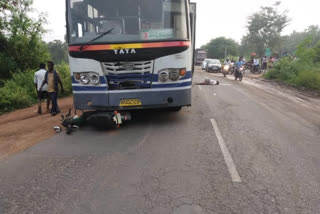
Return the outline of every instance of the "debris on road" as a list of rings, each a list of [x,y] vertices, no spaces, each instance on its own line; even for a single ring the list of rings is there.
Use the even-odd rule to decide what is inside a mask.
[[[69,113],[65,115],[61,115],[62,121],[61,125],[66,128],[66,132],[67,134],[71,134],[74,130],[79,129],[79,125],[80,126],[84,124],[85,124],[85,118],[84,120],[83,116],[79,116],[75,114],[73,117],[71,113],[71,107],[68,112]],[[62,130],[62,128],[60,126],[61,129],[56,128],[57,126],[55,128],[56,133],[60,133]]]
[[[58,126],[56,126],[55,125],[54,130],[56,133],[60,133],[62,131],[62,127]]]

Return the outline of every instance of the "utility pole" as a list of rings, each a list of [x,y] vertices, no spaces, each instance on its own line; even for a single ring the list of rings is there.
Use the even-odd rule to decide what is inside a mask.
[[[225,60],[227,57],[227,53],[228,47],[225,47]]]

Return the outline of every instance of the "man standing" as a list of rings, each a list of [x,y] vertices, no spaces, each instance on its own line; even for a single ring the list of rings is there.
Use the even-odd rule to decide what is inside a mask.
[[[61,87],[61,91],[63,94],[64,90],[63,85],[61,80],[60,75],[55,69],[54,71],[54,63],[51,61],[47,62],[48,70],[45,75],[45,77],[40,89],[46,84],[48,84],[48,93],[51,99],[52,103],[52,107],[51,112],[52,116],[54,116],[58,113],[60,112],[57,101],[59,89],[58,87],[58,83],[59,83]]]
[[[50,100],[50,99],[47,92],[47,85],[45,85],[42,89],[42,91],[40,88],[42,84],[45,77],[46,72],[45,68],[45,64],[43,63],[41,63],[40,66],[40,70],[37,71],[34,76],[34,83],[37,91],[38,107],[38,114],[40,114],[42,113],[41,108],[41,100],[45,98],[47,99],[47,110],[49,110]]]
[[[267,58],[265,55],[263,58],[262,64],[262,68],[263,72],[267,71],[267,62],[268,64]]]

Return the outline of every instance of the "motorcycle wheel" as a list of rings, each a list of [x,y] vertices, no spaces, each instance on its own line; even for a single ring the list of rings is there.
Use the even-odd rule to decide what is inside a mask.
[[[243,75],[240,75],[239,80],[242,81]]]

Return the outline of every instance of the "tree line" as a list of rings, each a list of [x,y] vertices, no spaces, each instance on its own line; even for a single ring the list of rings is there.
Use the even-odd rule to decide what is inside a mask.
[[[32,19],[30,15],[33,11],[32,6],[33,0],[0,0],[0,114],[17,109],[30,106],[37,102],[37,97],[34,85],[34,72],[39,69],[39,64],[51,60],[55,62],[56,68],[60,73],[63,83],[65,91],[64,96],[69,96],[72,92],[72,88],[69,67],[66,63],[68,60],[67,46],[65,42],[57,40],[47,43],[43,41],[43,37],[46,32],[44,27],[47,22],[46,16],[41,13],[37,19]]]
[[[313,38],[309,46],[315,47],[320,42],[320,30],[319,26],[309,26],[302,32],[298,32],[294,31],[291,35],[282,36],[281,34],[285,28],[289,25],[291,20],[288,16],[288,10],[282,11],[279,8],[282,2],[276,2],[275,4],[265,7],[261,7],[259,11],[252,14],[247,21],[247,34],[242,37],[240,44],[238,44],[235,40],[223,37],[213,39],[209,42],[201,47],[208,50],[208,57],[221,59],[227,56],[250,56],[253,51],[259,56],[265,55],[265,49],[271,49],[273,54],[279,56],[292,56],[296,54],[297,46],[308,38]]]
[[[1,79],[0,86],[3,81],[11,78],[13,73],[22,72],[31,69],[37,69],[40,63],[50,60],[54,61],[55,63],[68,62],[67,46],[66,43],[58,40],[47,43],[43,41],[43,37],[46,32],[44,27],[48,21],[44,14],[40,14],[37,19],[30,18],[30,14],[33,10],[32,5],[34,0],[7,0],[3,1],[1,0],[0,3],[0,81]]]

